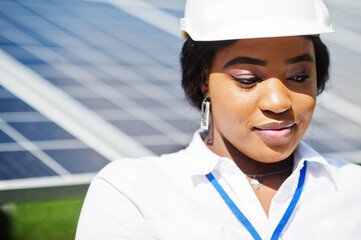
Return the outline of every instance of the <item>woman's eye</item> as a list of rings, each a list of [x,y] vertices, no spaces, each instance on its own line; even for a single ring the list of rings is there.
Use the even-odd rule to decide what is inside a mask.
[[[230,75],[233,79],[239,83],[247,85],[251,85],[261,81],[261,79],[257,77],[243,77],[239,78],[234,76],[230,74]]]
[[[291,77],[286,80],[292,80],[298,82],[303,82],[310,78],[310,76],[308,75],[300,75],[292,77]]]

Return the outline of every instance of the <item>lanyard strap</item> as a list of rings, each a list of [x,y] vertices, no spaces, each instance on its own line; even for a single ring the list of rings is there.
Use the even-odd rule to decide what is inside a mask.
[[[249,221],[231,199],[219,183],[215,178],[212,173],[208,173],[206,176],[211,183],[231,210],[238,219],[246,228],[255,240],[261,240],[261,238],[257,232]]]
[[[235,204],[228,195],[219,183],[215,178],[212,173],[208,173],[206,176],[208,180],[209,180],[233,213],[238,219],[246,228],[255,240],[262,240],[257,232],[250,222],[241,211]],[[278,224],[272,235],[271,240],[277,240],[282,232],[284,228],[291,216],[297,204],[303,189],[306,174],[307,162],[305,161],[303,167],[300,172],[300,175],[297,187],[292,199],[287,209],[282,218]]]

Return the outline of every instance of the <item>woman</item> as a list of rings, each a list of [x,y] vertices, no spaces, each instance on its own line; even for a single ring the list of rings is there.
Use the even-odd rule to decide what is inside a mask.
[[[182,27],[188,38],[184,44],[181,61],[183,72],[182,85],[190,102],[202,110],[201,131],[196,132],[191,143],[186,149],[176,153],[139,159],[123,159],[112,163],[100,172],[91,185],[85,201],[79,223],[76,239],[183,239],[359,239],[361,235],[361,186],[361,170],[358,166],[322,156],[301,141],[310,122],[315,106],[317,93],[321,93],[328,77],[329,59],[327,49],[317,34],[333,31],[328,21],[328,14],[321,0],[287,0],[260,1],[230,0],[225,1],[205,0],[188,0]]]

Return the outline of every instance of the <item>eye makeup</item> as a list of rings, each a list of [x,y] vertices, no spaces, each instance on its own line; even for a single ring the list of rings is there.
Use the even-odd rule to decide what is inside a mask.
[[[241,75],[241,77],[236,77],[231,74],[229,74],[232,78],[232,79],[241,84],[248,85],[252,85],[258,82],[263,81],[261,79],[253,75],[254,74]]]
[[[304,66],[299,66],[292,69],[287,73],[287,75],[286,79],[301,83],[306,81],[307,79],[311,78],[312,67],[302,65]]]

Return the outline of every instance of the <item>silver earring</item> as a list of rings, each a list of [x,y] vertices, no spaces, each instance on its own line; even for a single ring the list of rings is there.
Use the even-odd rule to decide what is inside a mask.
[[[202,130],[209,130],[210,122],[210,107],[211,105],[210,98],[208,98],[207,96],[203,99],[201,107],[201,122],[200,126]]]

